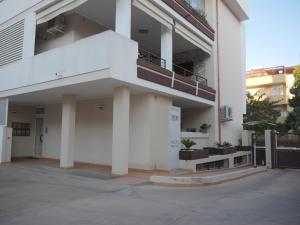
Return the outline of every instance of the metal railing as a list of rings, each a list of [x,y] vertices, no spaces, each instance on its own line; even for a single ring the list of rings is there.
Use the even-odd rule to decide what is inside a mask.
[[[208,22],[206,18],[206,14],[204,10],[195,8],[191,3],[191,1],[189,0],[175,0],[180,4],[186,6],[189,10],[196,18],[205,23],[208,24]]]
[[[166,60],[156,55],[151,52],[144,49],[139,49],[139,53],[138,55],[139,59],[141,59],[152,64],[159,66],[163,68],[166,68]]]
[[[207,79],[199,75],[195,74],[191,71],[180,66],[175,64],[173,64],[173,68],[174,72],[182,76],[187,77],[197,82],[198,82],[203,85],[207,86]]]
[[[140,48],[139,51],[138,58],[150,63],[161,67],[165,69],[166,69],[166,60],[149,51]],[[195,74],[191,71],[184,68],[178,65],[174,64],[173,65],[173,71],[177,74],[191,79],[197,82],[202,85],[207,86],[207,79],[199,75]]]

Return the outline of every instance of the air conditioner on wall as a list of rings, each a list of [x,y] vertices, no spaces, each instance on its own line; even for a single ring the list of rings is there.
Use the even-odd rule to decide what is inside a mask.
[[[231,120],[233,120],[232,115],[232,108],[229,106],[222,106],[220,110],[221,116],[221,122],[233,121]]]
[[[50,20],[49,22],[48,20],[47,27],[47,31],[46,29],[47,33],[48,33],[55,36],[55,35],[59,34],[63,34],[64,33],[65,23],[65,19],[63,15],[60,15],[56,17],[55,18]]]

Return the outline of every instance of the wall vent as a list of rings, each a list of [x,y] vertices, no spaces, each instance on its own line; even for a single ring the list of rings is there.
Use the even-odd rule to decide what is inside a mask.
[[[24,19],[0,31],[0,66],[2,66],[22,59],[23,50],[24,28]]]

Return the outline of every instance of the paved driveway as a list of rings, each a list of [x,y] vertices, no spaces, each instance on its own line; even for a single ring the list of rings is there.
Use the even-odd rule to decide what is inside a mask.
[[[42,171],[14,165],[0,166],[0,224],[7,225],[15,224],[26,225],[54,225],[79,225],[92,224],[103,225],[107,224],[124,225],[162,224],[179,225],[216,225],[220,224],[227,225],[242,225],[246,224],[269,225],[300,225],[300,170],[279,170],[271,171],[228,183],[198,188],[187,188],[186,189],[159,187],[146,184],[132,186],[118,185],[110,185],[101,180],[67,175],[62,173],[50,171]]]

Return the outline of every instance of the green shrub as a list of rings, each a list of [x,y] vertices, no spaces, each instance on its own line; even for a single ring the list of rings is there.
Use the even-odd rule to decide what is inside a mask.
[[[223,148],[222,147],[224,148],[225,147],[232,147],[232,144],[228,142],[224,141],[222,144],[218,143],[216,143],[217,147]]]
[[[197,144],[193,141],[189,139],[184,139],[180,142],[185,146],[185,148],[189,150],[192,146],[196,145]]]

